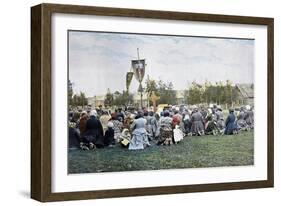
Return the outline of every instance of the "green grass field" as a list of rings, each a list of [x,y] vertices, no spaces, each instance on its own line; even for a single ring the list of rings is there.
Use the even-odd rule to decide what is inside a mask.
[[[242,132],[238,135],[208,136],[203,136],[199,137],[195,136],[191,137],[185,137],[183,141],[175,145],[167,146],[161,146],[153,145],[143,150],[137,151],[131,151],[125,148],[118,146],[87,151],[77,150],[69,150],[69,163],[68,165],[69,173],[83,173],[106,172],[125,171],[148,170],[170,169],[185,168],[220,167],[221,166],[233,166],[254,165],[254,132],[250,132]]]

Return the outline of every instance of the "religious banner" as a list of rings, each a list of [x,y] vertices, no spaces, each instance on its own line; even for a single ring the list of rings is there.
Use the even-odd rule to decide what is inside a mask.
[[[141,83],[138,88],[138,92],[142,92],[141,93],[144,91]]]
[[[143,79],[145,72],[145,59],[140,59],[142,60],[132,60],[131,63],[132,61],[132,66],[134,73],[135,77],[137,80],[138,81],[141,83]]]

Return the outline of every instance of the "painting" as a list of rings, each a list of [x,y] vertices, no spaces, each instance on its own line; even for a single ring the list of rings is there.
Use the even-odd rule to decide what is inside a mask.
[[[68,95],[69,121],[69,157],[68,167],[69,173],[116,172],[123,171],[215,167],[254,165],[254,49],[255,39],[244,39],[207,37],[117,33],[86,31],[68,31],[68,51],[69,91]],[[154,105],[152,97],[153,93],[157,98]]]
[[[274,187],[274,83],[273,40],[274,18],[179,12],[53,4],[41,4],[31,8],[31,197],[41,202],[152,195]]]

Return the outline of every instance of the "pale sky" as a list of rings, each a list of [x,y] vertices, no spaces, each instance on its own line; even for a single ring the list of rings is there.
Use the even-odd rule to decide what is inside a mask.
[[[121,91],[126,89],[126,73],[131,69],[131,59],[137,59],[137,48],[139,48],[140,54],[140,58],[146,59],[146,68],[143,86],[148,74],[150,79],[172,81],[175,90],[184,90],[193,81],[199,83],[203,83],[207,80],[213,82],[230,80],[234,83],[254,83],[254,40],[193,37],[184,36],[184,37],[173,36],[130,34],[113,33],[91,32],[69,31],[69,78],[74,84],[73,86],[74,92],[84,91],[88,97],[92,96],[105,94],[108,88],[113,92],[117,90]],[[134,77],[130,89],[131,92],[136,92],[138,87],[138,83]]]

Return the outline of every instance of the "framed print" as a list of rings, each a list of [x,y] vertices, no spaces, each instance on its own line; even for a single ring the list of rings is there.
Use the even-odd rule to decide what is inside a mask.
[[[49,4],[41,4],[31,8],[31,185],[31,197],[42,202],[147,195],[274,187],[274,122],[273,19],[269,18],[145,10]]]

